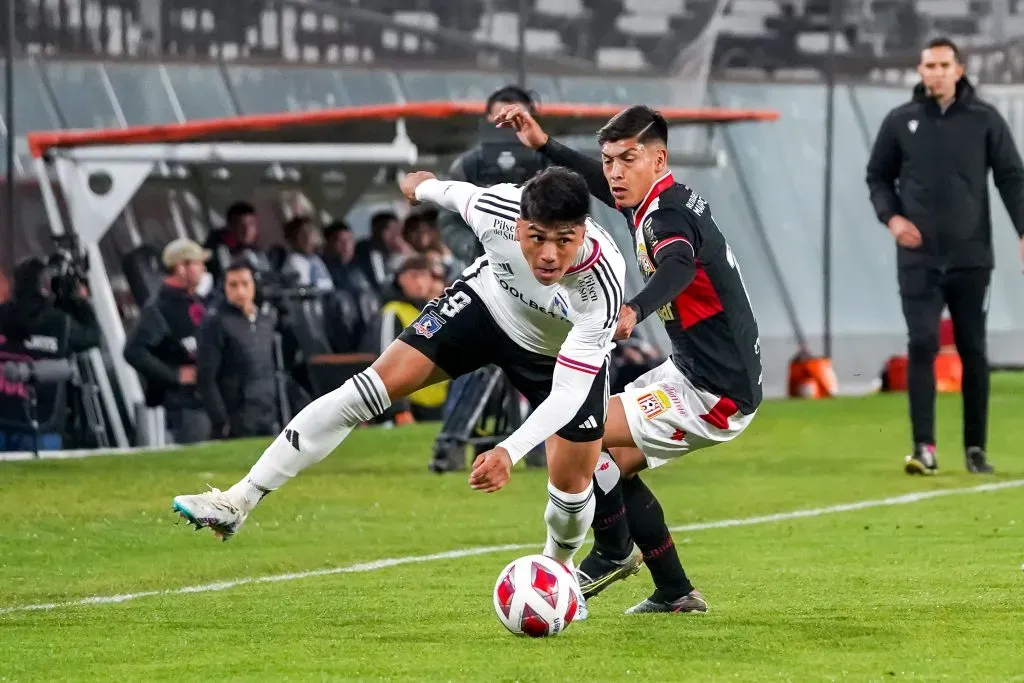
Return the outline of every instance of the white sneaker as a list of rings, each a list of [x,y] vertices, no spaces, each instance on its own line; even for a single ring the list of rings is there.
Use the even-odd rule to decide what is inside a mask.
[[[198,530],[207,527],[213,530],[216,537],[225,541],[239,531],[247,516],[247,511],[235,503],[223,492],[217,489],[212,489],[208,492],[199,494],[175,496],[171,507]]]

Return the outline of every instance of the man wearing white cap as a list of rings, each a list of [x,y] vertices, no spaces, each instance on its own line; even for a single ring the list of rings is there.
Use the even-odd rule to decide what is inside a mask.
[[[196,391],[196,335],[206,311],[196,292],[207,274],[206,263],[211,253],[192,240],[182,238],[172,241],[162,251],[162,261],[167,273],[162,286],[150,301],[143,305],[138,323],[127,340],[124,352],[125,359],[138,373],[145,387],[146,405],[150,407],[163,406],[166,412],[166,424],[176,443],[184,444],[209,439],[210,424]]]

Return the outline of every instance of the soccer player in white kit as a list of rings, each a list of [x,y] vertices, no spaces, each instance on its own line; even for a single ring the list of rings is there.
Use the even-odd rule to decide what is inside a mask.
[[[506,483],[512,466],[545,439],[549,472],[545,554],[573,568],[572,559],[592,523],[595,508],[592,480],[602,441],[608,401],[607,361],[623,300],[624,260],[609,234],[588,218],[590,195],[585,179],[571,170],[554,167],[541,172],[522,187],[504,184],[484,189],[465,182],[441,182],[425,171],[408,174],[400,184],[410,201],[429,201],[461,214],[479,237],[486,252],[440,297],[429,303],[417,318],[370,367],[303,409],[271,444],[246,477],[227,490],[175,497],[172,507],[197,528],[208,527],[225,540],[237,532],[260,499],[335,450],[354,427],[383,413],[393,401],[446,378],[454,378],[488,364],[498,365],[536,409],[521,427],[495,448],[478,456],[469,480],[473,488],[493,493]]]

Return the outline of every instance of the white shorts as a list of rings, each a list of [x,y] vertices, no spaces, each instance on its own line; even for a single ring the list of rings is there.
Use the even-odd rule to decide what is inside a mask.
[[[732,400],[696,388],[676,367],[670,359],[631,382],[619,396],[622,403],[633,440],[645,457],[649,468],[654,468],[694,450],[730,441],[744,431],[756,412],[747,415],[739,412]]]

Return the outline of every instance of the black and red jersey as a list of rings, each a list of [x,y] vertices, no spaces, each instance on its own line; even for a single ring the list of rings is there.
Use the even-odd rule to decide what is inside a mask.
[[[658,253],[671,243],[684,243],[693,259],[696,273],[689,285],[674,299],[657,311],[671,340],[673,363],[698,387],[733,400],[741,412],[749,414],[760,404],[762,398],[760,348],[758,328],[736,259],[713,217],[708,202],[690,187],[675,182],[670,172],[657,182],[639,208],[622,210],[632,228],[638,264],[646,281],[658,269]]]
[[[673,362],[695,386],[732,401],[742,413],[751,414],[762,401],[760,346],[757,323],[736,261],[713,217],[708,202],[691,188],[679,183],[668,173],[657,181],[641,204],[634,209],[617,206],[604,177],[601,162],[549,138],[539,151],[556,163],[573,169],[584,177],[592,194],[603,202],[620,210],[632,231],[639,267],[646,281],[658,270],[658,253],[671,244],[678,245],[664,253],[691,261],[695,275],[689,285],[658,311],[671,340]],[[678,249],[679,242],[689,245],[689,249]]]

